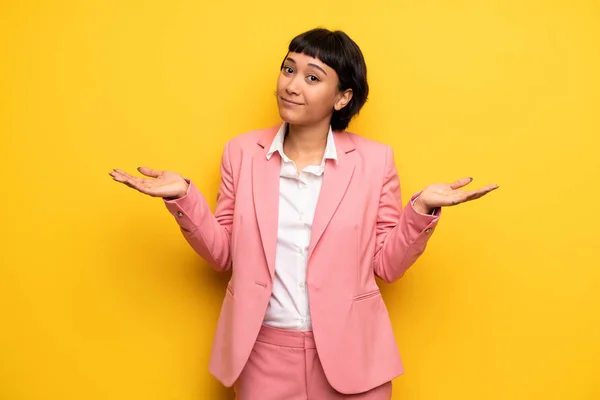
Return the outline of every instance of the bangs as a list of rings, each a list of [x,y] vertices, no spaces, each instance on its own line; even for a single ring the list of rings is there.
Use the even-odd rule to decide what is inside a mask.
[[[289,52],[301,53],[320,60],[332,68],[337,71],[343,70],[345,66],[344,61],[346,57],[344,57],[344,47],[340,41],[332,31],[316,29],[304,33],[294,38],[291,42],[288,48]]]

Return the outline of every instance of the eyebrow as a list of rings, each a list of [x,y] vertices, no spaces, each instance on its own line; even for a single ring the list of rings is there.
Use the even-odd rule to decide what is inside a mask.
[[[319,66],[319,65],[312,63],[308,63],[308,65],[320,70],[321,71],[326,75],[328,75],[327,74],[324,69]],[[287,60],[295,64],[297,64],[295,60],[293,58],[289,57],[287,57]]]

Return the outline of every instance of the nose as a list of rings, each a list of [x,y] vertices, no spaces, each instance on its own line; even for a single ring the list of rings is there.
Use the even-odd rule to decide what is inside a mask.
[[[290,95],[298,95],[299,93],[299,84],[297,80],[298,76],[299,75],[294,75],[289,79],[285,88],[287,93]]]

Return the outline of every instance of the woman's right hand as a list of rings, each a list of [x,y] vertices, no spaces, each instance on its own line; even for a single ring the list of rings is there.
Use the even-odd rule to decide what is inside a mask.
[[[170,171],[158,171],[144,167],[138,167],[137,171],[150,178],[136,177],[131,175],[119,169],[115,169],[108,174],[116,181],[120,182],[142,193],[155,197],[160,197],[168,199],[175,199],[183,197],[187,192],[189,184],[180,174]]]

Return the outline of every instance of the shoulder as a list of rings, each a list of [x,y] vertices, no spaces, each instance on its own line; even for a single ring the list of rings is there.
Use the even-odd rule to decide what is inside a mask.
[[[279,126],[272,126],[272,127],[257,129],[249,131],[239,134],[228,140],[225,147],[228,152],[235,154],[245,153],[249,151],[255,151],[262,148],[269,147],[279,128]]]
[[[359,151],[384,152],[389,151],[390,146],[384,143],[371,139],[365,137],[351,132],[343,132],[347,134],[350,140],[356,147]]]
[[[393,161],[393,151],[390,145],[350,132],[344,132],[347,136],[354,149],[360,154],[362,158],[369,161],[369,163],[377,163],[388,164]]]

